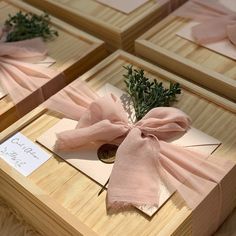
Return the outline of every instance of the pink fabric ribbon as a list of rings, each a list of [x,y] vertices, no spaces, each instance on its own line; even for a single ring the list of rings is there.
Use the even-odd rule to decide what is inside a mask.
[[[46,58],[47,50],[45,45],[41,38],[36,38],[28,40],[7,43],[0,39],[0,83],[3,87],[9,94],[15,104],[22,100],[34,91],[39,88],[55,76],[55,71],[35,63],[38,62]],[[0,28],[0,38],[4,39],[4,31]]]
[[[116,158],[109,182],[107,194],[107,207],[115,209],[129,205],[142,206],[140,205],[158,206],[159,202],[160,188],[160,180],[162,179],[168,186],[177,190],[185,200],[189,207],[194,208],[200,203],[213,187],[220,183],[222,178],[235,164],[229,161],[216,159],[209,160],[206,156],[199,153],[191,151],[179,146],[169,143],[168,140],[183,134],[189,129],[190,120],[188,116],[179,109],[168,107],[163,107],[155,108],[148,112],[143,119],[134,124],[128,122],[127,114],[124,109],[120,100],[111,94],[103,97],[99,97],[84,84],[80,82],[76,82],[61,91],[49,99],[45,105],[48,109],[58,112],[71,119],[78,120],[78,124],[76,129],[67,131],[57,134],[56,149],[62,151],[73,151],[94,144],[115,143],[120,145],[117,151]],[[219,204],[221,201],[221,194],[219,194]]]
[[[192,28],[192,35],[198,44],[202,44],[213,43],[228,38],[232,44],[236,45],[236,12],[234,12],[215,1],[209,0],[190,0],[172,14],[174,15],[194,20],[200,23]],[[235,4],[234,0],[233,0],[231,4]]]

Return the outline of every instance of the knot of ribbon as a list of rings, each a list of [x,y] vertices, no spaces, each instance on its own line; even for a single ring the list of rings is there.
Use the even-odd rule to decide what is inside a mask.
[[[55,71],[38,64],[38,63],[46,58],[47,54],[47,50],[45,44],[41,38],[37,38],[26,40],[14,42],[3,42],[4,35],[4,31],[0,27],[0,84],[6,91],[10,96],[15,104],[22,100],[34,91],[39,88],[55,76]]]
[[[194,208],[204,199],[211,189],[217,185],[228,170],[232,167],[232,163],[227,161],[216,159],[210,160],[205,156],[201,154],[170,143],[169,140],[184,134],[189,129],[190,119],[185,113],[178,109],[169,107],[161,107],[155,108],[150,111],[139,121],[133,125],[128,124],[128,117],[122,105],[120,99],[111,94],[103,97],[99,97],[85,86],[82,82],[68,86],[60,92],[49,99],[45,104],[48,109],[64,114],[66,117],[79,121],[76,129],[66,131],[57,134],[57,138],[55,149],[62,151],[70,151],[77,150],[95,143],[100,145],[106,143],[119,144],[115,161],[109,181],[107,195],[107,207],[115,209],[130,205],[140,206],[144,205],[153,206],[158,206],[159,202],[160,188],[160,181],[164,182],[170,187],[178,191],[184,199],[190,208]]]
[[[218,2],[210,0],[190,0],[173,13],[174,15],[194,20],[200,23],[192,28],[192,35],[198,44],[203,44],[212,43],[227,39],[233,44],[236,45],[236,12],[232,11],[224,6]],[[232,4],[235,4],[234,0],[232,0]]]

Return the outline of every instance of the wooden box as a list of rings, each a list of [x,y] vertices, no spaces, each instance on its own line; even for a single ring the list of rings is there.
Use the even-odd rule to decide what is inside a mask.
[[[55,18],[51,17],[53,27],[58,31],[59,35],[55,40],[46,43],[48,48],[50,57],[57,61],[51,67],[52,69],[64,74],[63,84],[56,78],[52,79],[41,88],[45,91],[45,99],[59,90],[64,83],[64,85],[69,83],[104,58],[107,54],[103,41],[102,41]],[[39,98],[39,91],[36,91],[22,101],[17,106],[19,110],[17,111],[16,107],[9,96],[0,99],[0,132],[5,128],[17,120],[19,111],[21,115],[36,107],[42,101]],[[42,14],[42,12],[21,1],[15,0],[6,0],[0,2],[0,23],[3,24],[8,17],[8,14],[14,15],[17,11],[26,11],[38,14]],[[24,105],[27,104],[28,109],[23,109],[27,106]],[[50,93],[48,89],[50,86]]]
[[[125,213],[108,216],[106,212],[105,200],[106,192],[98,196],[101,187],[89,178],[54,154],[50,159],[28,177],[24,177],[0,159],[0,183],[1,187],[0,196],[7,200],[10,204],[19,209],[26,219],[44,235],[115,235],[173,235],[178,236],[191,235],[192,229],[191,221],[192,217],[192,211],[188,209],[183,200],[178,194],[174,194],[152,219],[147,218],[139,212]],[[144,69],[151,78],[156,78],[165,84],[169,81],[179,82],[182,87],[182,94],[176,106],[192,117],[193,126],[218,139],[223,143],[214,153],[222,158],[236,160],[236,133],[231,131],[236,129],[235,104],[183,79],[127,53],[121,51],[117,51],[79,78],[88,82],[89,86],[96,90],[108,82],[120,88],[124,88],[123,75],[125,70],[122,66],[130,64]],[[50,112],[40,106],[11,126],[1,134],[0,143],[19,131],[33,141],[62,118],[56,112]]]
[[[73,25],[93,34],[106,42],[110,50],[117,48],[119,48],[130,51],[134,51],[134,40],[148,29],[167,15],[170,10],[170,0],[163,0],[159,1],[153,0],[149,1],[132,12],[128,14],[123,13],[100,3],[95,0],[40,0],[42,1],[34,0],[23,0],[58,17]]]
[[[170,14],[166,19],[157,24],[135,41],[135,50],[137,54],[157,64],[198,84],[210,89],[215,92],[236,102],[236,61],[225,56],[219,54],[176,35],[176,32],[183,28],[188,22],[188,20]]]

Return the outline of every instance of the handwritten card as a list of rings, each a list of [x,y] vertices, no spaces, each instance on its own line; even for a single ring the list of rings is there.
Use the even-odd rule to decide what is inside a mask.
[[[51,155],[42,150],[42,149],[23,135],[20,133],[16,133],[16,134],[4,142],[0,145],[0,158],[1,158],[23,175],[26,176],[30,175],[30,174],[50,158]]]

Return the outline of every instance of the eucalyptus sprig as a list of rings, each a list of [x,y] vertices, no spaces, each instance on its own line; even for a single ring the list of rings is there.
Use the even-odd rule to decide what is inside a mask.
[[[22,40],[31,39],[37,37],[41,37],[45,40],[53,39],[53,38],[58,36],[58,32],[56,30],[52,29],[51,28],[50,22],[50,18],[48,14],[37,15],[32,13],[23,13],[20,11],[13,16],[9,14],[9,18],[5,21],[5,27],[8,33],[7,36],[6,41],[9,42],[21,41]]]
[[[180,85],[177,83],[170,83],[169,89],[165,88],[162,83],[163,82],[158,83],[156,79],[152,81],[144,75],[144,70],[140,69],[133,69],[133,65],[125,66],[124,67],[127,71],[127,73],[123,75],[125,78],[125,82],[127,89],[127,91],[131,98],[135,111],[136,119],[139,120],[152,109],[156,107],[170,106],[172,102],[176,101],[176,95],[181,93]]]

